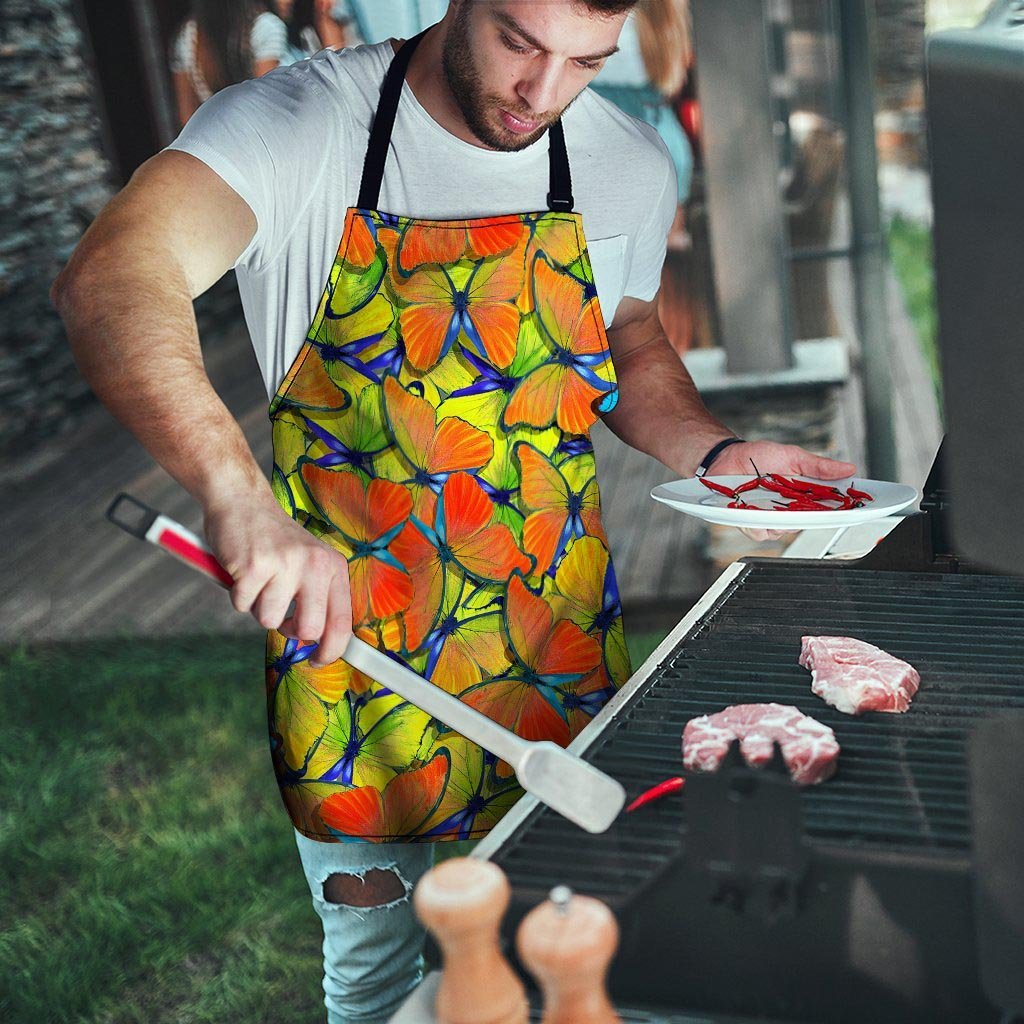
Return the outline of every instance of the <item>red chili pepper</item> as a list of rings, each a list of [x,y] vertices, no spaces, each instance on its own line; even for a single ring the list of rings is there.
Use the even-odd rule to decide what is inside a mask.
[[[832,511],[833,509],[819,501],[805,497],[796,499],[784,506],[786,509],[796,511]]]
[[[671,793],[679,791],[683,788],[685,781],[683,777],[674,777],[665,780],[645,791],[626,807],[626,812],[629,813],[646,804],[659,799]]]
[[[797,500],[818,500],[808,493],[792,488],[788,487],[769,479],[762,481],[762,486],[766,489],[779,494],[784,497]]]
[[[801,493],[793,489],[778,482],[770,477],[764,477],[759,480],[760,487],[773,492],[794,497]]]
[[[873,496],[850,487],[845,493],[838,487],[776,473],[761,474],[751,459],[751,463],[757,475],[740,484],[731,492],[722,485],[706,480],[706,486],[734,499],[728,504],[729,508],[769,511],[773,508],[795,511],[836,511],[862,507],[862,500],[871,501]],[[773,501],[769,507],[748,503],[741,499],[740,495],[760,488],[776,494],[788,501]]]
[[[790,489],[799,491],[809,493],[813,490],[815,486],[803,481],[794,480],[777,473],[770,473],[770,478],[779,484]]]
[[[814,498],[824,498],[839,497],[843,492],[836,487],[799,479],[785,477],[779,474],[770,474],[773,478],[783,485],[806,494]]]
[[[705,477],[700,477],[700,482],[709,489],[734,499],[736,498],[736,491],[710,480]]]

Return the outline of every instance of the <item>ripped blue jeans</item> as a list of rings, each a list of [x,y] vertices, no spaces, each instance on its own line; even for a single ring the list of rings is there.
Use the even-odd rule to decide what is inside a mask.
[[[385,1024],[423,977],[423,949],[425,932],[414,916],[410,896],[418,880],[434,863],[436,843],[383,844],[365,843],[323,843],[308,839],[296,830],[296,842],[315,910],[323,925],[324,1001],[327,1011],[327,1024]],[[334,875],[362,878],[372,871],[394,873],[404,890],[391,901],[372,906],[352,906],[326,898],[324,884]],[[445,845],[453,848],[445,852],[465,856],[477,841]]]

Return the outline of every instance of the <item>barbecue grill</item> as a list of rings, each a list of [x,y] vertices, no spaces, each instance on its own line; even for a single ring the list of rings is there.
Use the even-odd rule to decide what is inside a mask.
[[[604,835],[585,836],[556,815],[535,807],[517,808],[480,850],[505,870],[515,893],[504,927],[509,944],[523,915],[559,883],[607,901],[619,919],[623,935],[609,981],[618,1003],[656,1010],[804,1021],[998,1021],[1003,1017],[983,991],[973,908],[972,830],[968,744],[971,727],[1011,708],[1024,712],[1024,580],[968,571],[934,542],[945,534],[939,463],[926,488],[925,511],[906,520],[866,560],[844,564],[791,560],[748,560],[731,566],[688,618],[675,629],[582,739],[578,753],[623,783],[632,797],[678,769],[685,721],[729,704],[773,701],[796,706],[834,729],[843,747],[835,779],[801,790],[790,782],[781,761],[764,772],[747,768],[736,755],[715,775],[689,777],[684,791],[624,816]],[[803,634],[856,636],[916,665],[924,681],[909,714],[851,717],[831,709],[810,692],[808,673],[797,664]]]
[[[521,918],[558,884],[605,900],[617,915],[622,937],[608,982],[625,1024],[716,1024],[818,1022],[1005,1024],[1024,1018],[1024,547],[1016,517],[1024,487],[1016,475],[1021,445],[992,444],[995,434],[1019,438],[1024,427],[1018,384],[1024,377],[1024,345],[1019,316],[1000,293],[1024,277],[1024,201],[1019,182],[1024,136],[1004,126],[1024,123],[1024,2],[996,4],[981,30],[940,36],[929,52],[929,106],[948,437],[925,486],[920,512],[907,516],[870,555],[856,562],[749,559],[731,566],[572,745],[573,751],[625,784],[630,798],[681,769],[681,733],[687,720],[730,704],[773,701],[793,705],[834,729],[843,749],[835,778],[803,790],[790,782],[779,754],[767,769],[750,770],[734,749],[717,773],[690,776],[683,791],[620,817],[607,833],[589,836],[530,799],[523,799],[475,851],[503,867],[514,891],[502,930],[508,955]],[[907,714],[842,715],[811,694],[808,673],[798,665],[801,635],[854,635],[911,663],[921,672],[921,688]]]

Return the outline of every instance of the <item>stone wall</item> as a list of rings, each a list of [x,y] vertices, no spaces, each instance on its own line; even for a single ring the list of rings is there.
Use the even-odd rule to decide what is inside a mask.
[[[105,154],[101,116],[102,102],[87,62],[88,44],[73,14],[73,0],[0,0],[0,461],[10,463],[29,447],[70,431],[97,402],[74,363],[61,322],[49,303],[48,289],[92,220],[117,188],[114,171]],[[224,331],[237,328],[242,319],[234,273],[227,274],[195,303],[203,343],[217,344]]]
[[[96,95],[84,58],[83,39],[69,0],[4,0],[0,5],[0,338],[0,457],[8,458],[37,440],[69,429],[94,399],[75,368],[60,322],[49,303],[48,288],[85,229],[113,191],[110,166],[104,155]]]

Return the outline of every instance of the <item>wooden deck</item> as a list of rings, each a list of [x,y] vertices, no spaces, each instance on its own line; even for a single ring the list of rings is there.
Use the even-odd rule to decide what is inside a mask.
[[[116,528],[103,515],[118,492],[127,491],[199,532],[202,518],[193,500],[101,406],[72,435],[40,446],[31,457],[0,472],[8,497],[9,536],[17,537],[9,588],[3,598],[0,627],[4,641],[57,639],[125,633],[153,635],[235,631],[261,632],[256,622],[235,612],[224,592],[201,576]],[[232,413],[240,420],[262,464],[269,470],[269,431],[265,397],[244,327],[215,350],[205,352],[210,376]]]
[[[13,465],[0,466],[0,479],[7,496],[4,534],[13,548],[6,590],[0,602],[0,640],[11,642],[122,634],[159,635],[238,632],[262,633],[255,621],[234,611],[225,593],[206,579],[107,523],[103,513],[119,491],[127,491],[199,532],[201,521],[197,505],[100,406],[71,436],[44,443]],[[600,423],[594,431],[605,523],[618,576],[628,629],[668,630],[710,582],[714,570],[703,561],[700,524],[652,501],[649,489],[673,475],[653,459],[624,445]],[[888,295],[894,347],[893,364],[897,439],[903,461],[901,479],[922,483],[940,435],[934,395],[895,281],[891,281]],[[240,422],[260,462],[269,473],[271,457],[266,398],[245,329],[241,327],[205,352],[209,376],[230,410]],[[863,425],[856,377],[845,391],[838,433],[849,457],[860,459]],[[849,289],[839,277],[831,285],[840,322],[849,317]]]

